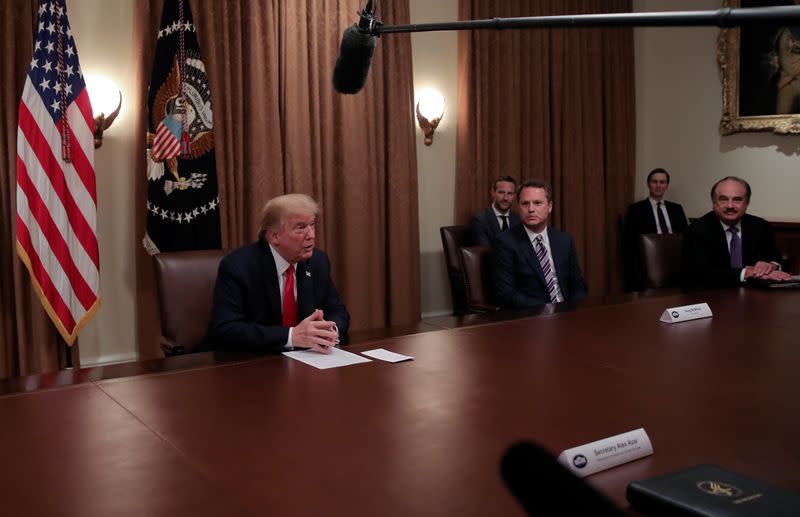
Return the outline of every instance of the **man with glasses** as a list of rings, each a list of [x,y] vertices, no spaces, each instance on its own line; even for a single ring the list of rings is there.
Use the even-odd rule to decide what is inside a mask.
[[[729,175],[717,182],[711,189],[712,210],[691,224],[685,235],[683,270],[685,287],[715,287],[738,286],[750,278],[760,278],[768,280],[788,280],[791,275],[781,270],[781,255],[777,247],[772,229],[766,220],[746,213],[751,196],[751,188],[745,180]]]
[[[315,247],[317,204],[310,196],[299,194],[288,194],[271,199],[264,207],[258,241],[234,250],[221,261],[215,287],[212,316],[208,339],[217,349],[224,348],[279,352],[293,348],[308,349],[323,353],[330,353],[333,346],[345,340],[349,322],[349,315],[330,276],[330,263],[326,254]]]

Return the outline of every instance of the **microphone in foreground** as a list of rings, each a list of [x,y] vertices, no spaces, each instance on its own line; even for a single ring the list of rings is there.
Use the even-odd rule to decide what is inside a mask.
[[[603,495],[562,466],[550,453],[541,447],[529,442],[520,442],[508,448],[501,461],[501,472],[506,485],[518,501],[525,509],[529,515],[591,515],[595,517],[620,517],[627,515]]]
[[[347,94],[354,94],[360,91],[365,84],[376,44],[376,37],[372,33],[373,29],[381,26],[382,22],[374,17],[374,13],[377,0],[369,0],[363,10],[359,13],[360,19],[358,23],[353,25],[345,30],[341,41],[340,52],[333,71],[333,82],[334,88],[337,92]]]

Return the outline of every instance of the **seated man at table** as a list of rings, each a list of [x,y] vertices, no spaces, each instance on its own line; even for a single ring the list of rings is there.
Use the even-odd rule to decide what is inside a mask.
[[[516,182],[512,176],[501,176],[494,181],[490,192],[492,199],[492,203],[489,207],[473,216],[470,223],[471,245],[479,245],[490,246],[498,234],[506,230],[511,226],[520,222],[519,216],[511,210],[515,196]]]
[[[318,205],[311,197],[300,194],[288,194],[271,199],[264,207],[258,241],[234,250],[221,261],[215,288],[209,339],[218,348],[231,348],[255,351],[282,351],[293,348],[305,348],[328,354],[334,345],[345,340],[349,322],[349,315],[330,277],[330,261],[323,251],[314,248]]]
[[[781,270],[781,255],[777,247],[772,229],[766,220],[746,213],[751,196],[751,188],[745,180],[729,176],[718,181],[711,189],[712,210],[691,224],[685,235],[683,263],[684,286],[689,288],[739,286],[749,278],[762,278],[770,280],[788,280],[791,276]]]
[[[493,251],[493,277],[497,303],[503,307],[520,308],[565,301],[575,301],[585,298],[588,291],[578,263],[574,242],[569,234],[547,227],[552,209],[552,188],[548,183],[537,180],[529,180],[522,184],[517,191],[518,209],[523,224],[513,226],[495,239]]]
[[[630,205],[627,211],[623,238],[624,251],[623,255],[626,291],[640,290],[644,287],[640,265],[639,236],[643,234],[668,234],[684,232],[688,226],[687,218],[681,205],[664,199],[670,183],[670,175],[664,168],[655,168],[647,175],[648,197]]]

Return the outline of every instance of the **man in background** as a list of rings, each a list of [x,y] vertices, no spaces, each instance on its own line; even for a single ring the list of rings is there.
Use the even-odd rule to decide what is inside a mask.
[[[628,291],[639,290],[643,287],[640,262],[639,243],[639,234],[667,234],[684,232],[689,227],[682,205],[663,199],[670,185],[670,175],[664,168],[655,168],[648,174],[647,179],[649,194],[647,198],[634,203],[629,206],[625,220],[623,257],[625,270],[625,284]]]
[[[472,217],[470,227],[471,244],[490,246],[497,235],[506,230],[511,226],[520,222],[520,216],[511,210],[515,198],[516,182],[512,176],[503,176],[496,179],[493,183],[491,189],[492,205]]]
[[[311,197],[300,194],[288,194],[271,199],[264,207],[258,241],[234,250],[221,261],[214,293],[212,316],[208,340],[218,348],[226,348],[273,352],[296,348],[308,349],[323,353],[330,353],[332,346],[345,341],[349,322],[349,315],[330,276],[330,263],[326,253],[314,248],[318,205]]]
[[[579,301],[587,296],[587,288],[578,263],[575,247],[571,236],[548,226],[553,204],[552,188],[548,183],[537,180],[528,180],[518,188],[519,213],[522,224],[513,226],[496,238],[493,250],[493,272],[497,303],[503,307],[522,308],[565,301]]]
[[[683,265],[683,277],[685,286],[690,288],[740,286],[749,278],[761,278],[769,280],[788,280],[791,275],[781,270],[781,255],[777,247],[772,229],[766,220],[746,213],[751,197],[751,188],[745,180],[729,176],[718,181],[711,189],[712,210],[697,220],[690,226],[685,235]]]

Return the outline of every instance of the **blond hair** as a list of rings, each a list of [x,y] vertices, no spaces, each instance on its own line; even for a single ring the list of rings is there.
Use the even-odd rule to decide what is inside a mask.
[[[303,194],[286,194],[272,199],[267,202],[262,210],[261,223],[259,233],[260,236],[270,229],[279,229],[288,216],[302,214],[308,214],[317,215],[319,208],[317,203],[310,196]]]

